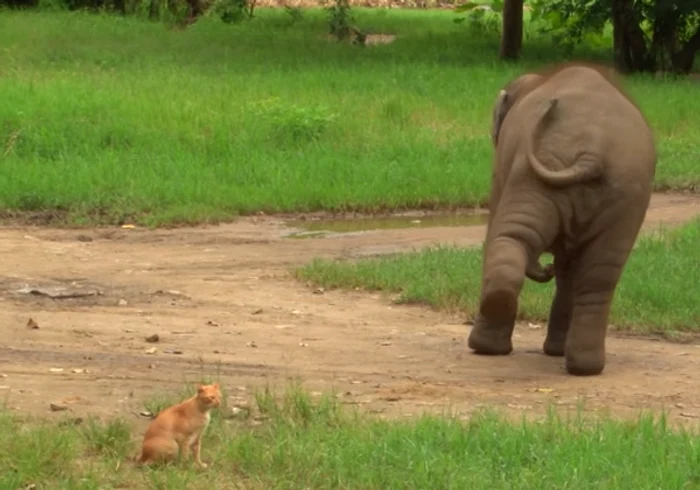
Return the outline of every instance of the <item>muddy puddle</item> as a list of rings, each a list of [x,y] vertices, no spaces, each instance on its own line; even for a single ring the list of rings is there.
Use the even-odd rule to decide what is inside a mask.
[[[334,234],[342,234],[378,230],[441,227],[457,227],[486,225],[488,218],[488,213],[470,214],[460,214],[417,216],[395,216],[347,219],[317,219],[293,220],[285,223],[287,227],[303,230],[286,235],[287,238],[310,238],[321,237]]]

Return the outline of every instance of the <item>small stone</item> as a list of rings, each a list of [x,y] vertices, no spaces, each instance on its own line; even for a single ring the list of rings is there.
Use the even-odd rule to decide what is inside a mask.
[[[219,326],[221,325],[217,322],[212,320],[208,320],[206,324],[210,326]]]
[[[153,413],[149,411],[143,411],[139,412],[139,415],[143,417],[149,418],[153,418]]]
[[[246,343],[246,346],[253,348],[257,348],[258,347],[255,341],[253,340]]]
[[[258,315],[262,313],[263,313],[263,309],[261,308],[256,310],[251,313],[253,315]]]
[[[71,372],[75,374],[80,374],[87,373],[87,371],[86,369],[76,368],[74,369],[72,369]]]
[[[162,352],[169,354],[173,354],[178,355],[183,354],[183,351],[178,349],[167,349]]]
[[[50,405],[50,410],[55,412],[58,411],[64,411],[68,409],[68,405],[61,403],[51,402]]]
[[[308,347],[309,345],[308,343],[304,342],[300,342],[299,345],[301,347]]]
[[[34,320],[30,317],[27,322],[26,327],[29,329],[39,329],[39,326],[35,320]]]
[[[157,349],[154,347],[153,347],[146,350],[145,353],[151,355],[156,353]]]
[[[126,300],[122,299],[121,298],[118,302],[118,305],[121,306],[126,306],[128,304]]]
[[[153,334],[145,338],[146,342],[153,343],[155,343],[159,341],[159,335],[157,334]]]
[[[534,330],[543,328],[542,327],[542,325],[532,323],[528,323],[528,327]]]
[[[391,346],[392,344],[392,342],[390,341],[384,341],[380,343],[380,346]]]
[[[56,373],[60,373],[64,371],[64,369],[62,368],[49,368],[49,372]]]
[[[148,367],[150,368],[148,369],[154,369],[156,368],[156,364],[151,363],[151,365],[150,363]]]
[[[682,403],[677,403],[676,402],[675,407],[681,409],[685,408],[685,405]]]
[[[292,310],[291,314],[292,313],[294,315],[300,315],[303,313],[299,310]]]
[[[323,294],[325,292],[324,288],[321,287],[316,289],[313,292],[313,294]]]

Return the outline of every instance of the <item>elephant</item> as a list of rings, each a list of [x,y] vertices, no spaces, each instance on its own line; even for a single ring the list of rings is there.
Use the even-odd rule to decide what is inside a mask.
[[[527,73],[514,79],[501,90],[493,107],[491,135],[494,151],[488,222],[483,248],[480,301],[467,346],[477,355],[509,355],[513,349],[512,338],[520,294],[526,277],[539,282],[555,279],[555,293],[550,308],[543,350],[547,356],[565,357],[565,368],[569,375],[588,376],[601,374],[605,366],[605,345],[609,313],[619,281],[641,228],[651,197],[657,159],[654,135],[643,113],[606,68],[570,62],[539,73]],[[538,263],[542,253],[552,253],[553,265],[544,268]]]

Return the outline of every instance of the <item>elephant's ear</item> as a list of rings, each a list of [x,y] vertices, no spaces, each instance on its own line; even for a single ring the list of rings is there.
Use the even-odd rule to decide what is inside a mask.
[[[494,147],[497,146],[498,138],[503,121],[509,109],[510,102],[510,98],[507,91],[502,89],[499,93],[493,109],[492,122],[492,140]]]

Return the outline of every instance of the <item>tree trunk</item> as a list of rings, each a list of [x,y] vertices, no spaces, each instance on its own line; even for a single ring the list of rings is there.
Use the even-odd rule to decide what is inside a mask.
[[[626,73],[647,71],[651,72],[655,71],[655,63],[647,48],[642,30],[631,0],[613,0],[612,5],[613,34],[614,48],[614,62],[618,71]]]
[[[523,0],[504,0],[502,16],[502,31],[499,56],[504,59],[516,60],[519,56],[522,47],[523,27]]]
[[[689,74],[692,70],[696,54],[700,49],[700,28],[698,28],[694,35],[686,42],[680,50],[671,56],[672,69],[674,73],[681,74]]]

